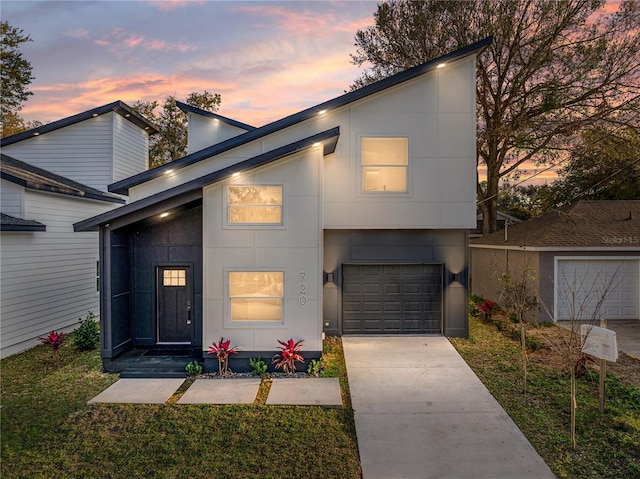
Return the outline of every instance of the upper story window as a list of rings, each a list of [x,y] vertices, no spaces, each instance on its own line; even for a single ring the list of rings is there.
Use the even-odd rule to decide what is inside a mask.
[[[361,143],[362,192],[381,192],[404,193],[408,192],[407,182],[408,160],[408,137],[362,137]]]
[[[234,225],[252,224],[277,225],[282,225],[283,187],[281,186],[243,185],[245,186],[228,186],[228,223]]]

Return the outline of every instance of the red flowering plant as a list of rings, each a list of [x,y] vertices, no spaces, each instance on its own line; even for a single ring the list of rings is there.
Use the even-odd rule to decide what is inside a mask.
[[[303,343],[303,339],[295,343],[292,338],[285,342],[278,340],[278,342],[281,346],[279,347],[281,351],[272,358],[272,363],[276,365],[276,369],[281,368],[286,373],[290,375],[296,372],[295,362],[305,362],[300,352]]]
[[[482,314],[485,321],[490,321],[492,318],[492,312],[494,308],[495,304],[493,301],[489,300],[485,300],[478,308]]]
[[[39,337],[38,340],[44,344],[50,346],[52,350],[53,358],[54,362],[57,363],[59,359],[58,354],[59,349],[62,344],[65,334],[62,332],[56,332],[55,330],[50,332],[47,336]]]
[[[230,340],[225,341],[222,336],[219,342],[213,342],[211,346],[209,347],[208,354],[216,354],[218,361],[218,374],[221,376],[225,376],[231,373],[231,371],[228,366],[228,362],[230,354],[237,354],[238,347],[236,346],[230,347]]]

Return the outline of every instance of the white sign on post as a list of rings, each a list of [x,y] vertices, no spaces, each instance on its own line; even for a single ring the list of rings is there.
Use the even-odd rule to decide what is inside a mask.
[[[613,362],[617,360],[618,356],[617,341],[615,331],[599,327],[586,324],[582,324],[580,329],[582,346],[582,352],[589,354],[595,357]]]

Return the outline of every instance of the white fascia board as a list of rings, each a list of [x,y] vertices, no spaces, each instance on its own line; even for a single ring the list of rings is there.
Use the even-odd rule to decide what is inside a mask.
[[[568,246],[558,247],[542,247],[520,246],[493,245],[475,244],[470,244],[470,248],[481,249],[491,249],[506,250],[521,251],[544,252],[574,252],[578,251],[591,252],[619,252],[623,251],[640,252],[640,247],[582,247],[578,246],[572,247]]]

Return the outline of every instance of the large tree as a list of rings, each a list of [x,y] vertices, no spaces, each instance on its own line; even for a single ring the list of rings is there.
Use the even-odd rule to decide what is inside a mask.
[[[19,132],[26,128],[24,121],[18,114],[23,102],[33,93],[28,90],[28,86],[33,79],[31,63],[25,59],[20,51],[21,44],[32,41],[29,35],[24,34],[23,30],[13,27],[7,21],[1,21],[0,26],[0,60],[1,64],[0,73],[1,82],[0,101],[0,114],[2,118],[2,137]]]
[[[625,127],[615,130],[599,128],[590,129],[582,132],[582,142],[573,149],[569,162],[560,172],[560,179],[553,184],[556,204],[565,204],[579,199],[620,200],[640,200],[640,128]]]
[[[494,41],[477,61],[478,164],[486,166],[487,178],[485,183],[478,182],[477,197],[484,214],[484,233],[496,230],[496,204],[501,180],[512,178],[523,164],[554,162],[568,153],[582,129],[623,121],[637,127],[640,104],[640,6],[636,0],[622,0],[616,13],[607,14],[604,9],[605,0],[484,0],[450,1],[433,0],[413,1],[403,0],[380,3],[375,14],[375,24],[356,33],[356,53],[352,55],[353,64],[369,66],[353,86],[358,87],[465,46],[488,36],[493,36]]]
[[[159,133],[151,137],[150,141],[149,162],[149,167],[156,167],[182,157],[187,153],[187,115],[177,107],[175,96],[167,96],[159,109],[159,101],[142,102],[137,100],[132,107],[144,117],[155,123],[158,127]],[[186,99],[186,104],[211,112],[216,112],[221,102],[221,95],[205,91],[201,93],[193,92]]]

